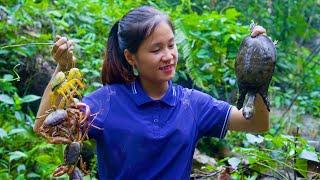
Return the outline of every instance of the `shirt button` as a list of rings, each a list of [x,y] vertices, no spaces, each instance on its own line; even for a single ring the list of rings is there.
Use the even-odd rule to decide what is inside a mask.
[[[158,121],[158,119],[154,119],[154,122],[157,123]]]

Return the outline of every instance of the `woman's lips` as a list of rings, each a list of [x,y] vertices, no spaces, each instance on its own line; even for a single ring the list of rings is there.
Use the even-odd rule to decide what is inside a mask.
[[[173,71],[174,67],[174,65],[168,65],[166,66],[160,67],[159,69],[164,72],[167,73],[171,73]]]

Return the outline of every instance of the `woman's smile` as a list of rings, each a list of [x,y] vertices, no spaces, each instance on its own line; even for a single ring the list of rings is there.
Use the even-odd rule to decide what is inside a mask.
[[[159,68],[159,70],[160,70],[166,74],[172,74],[172,72],[173,72],[175,68],[175,64],[168,64],[170,65],[166,65]]]

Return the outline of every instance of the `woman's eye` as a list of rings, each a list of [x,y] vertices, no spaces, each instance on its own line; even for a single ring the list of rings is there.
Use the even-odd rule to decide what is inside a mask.
[[[160,51],[160,49],[156,49],[150,52],[155,53],[156,53]]]
[[[170,46],[169,44],[169,48],[174,48],[175,44],[171,44]]]

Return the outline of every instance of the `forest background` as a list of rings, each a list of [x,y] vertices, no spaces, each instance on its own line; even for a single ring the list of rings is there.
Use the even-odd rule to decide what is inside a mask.
[[[238,49],[243,38],[249,34],[249,25],[253,21],[266,28],[269,37],[277,43],[277,63],[269,91],[272,106],[271,113],[271,128],[267,133],[256,135],[245,133],[229,132],[224,140],[218,140],[214,138],[203,138],[198,145],[199,150],[215,159],[215,163],[204,162],[194,166],[192,177],[202,177],[213,178],[219,174],[228,174],[234,179],[248,178],[253,179],[267,177],[282,179],[290,179],[298,176],[310,178],[319,178],[319,154],[320,80],[320,0],[223,0],[158,0],[154,1],[140,0],[115,1],[93,0],[0,0],[0,179],[44,179],[50,177],[54,169],[63,162],[63,145],[51,145],[34,133],[32,129],[42,93],[54,70],[55,64],[51,55],[52,45],[55,35],[64,35],[75,41],[75,55],[77,59],[77,67],[83,72],[86,85],[84,95],[101,86],[100,74],[103,52],[111,25],[129,10],[143,4],[155,6],[170,16],[176,28],[176,39],[179,51],[179,60],[178,69],[174,82],[186,87],[199,89],[208,93],[214,97],[235,104],[237,96],[237,88],[234,65]],[[90,160],[91,174],[85,178],[96,178],[96,159],[94,155],[94,142],[87,142],[86,154]]]

